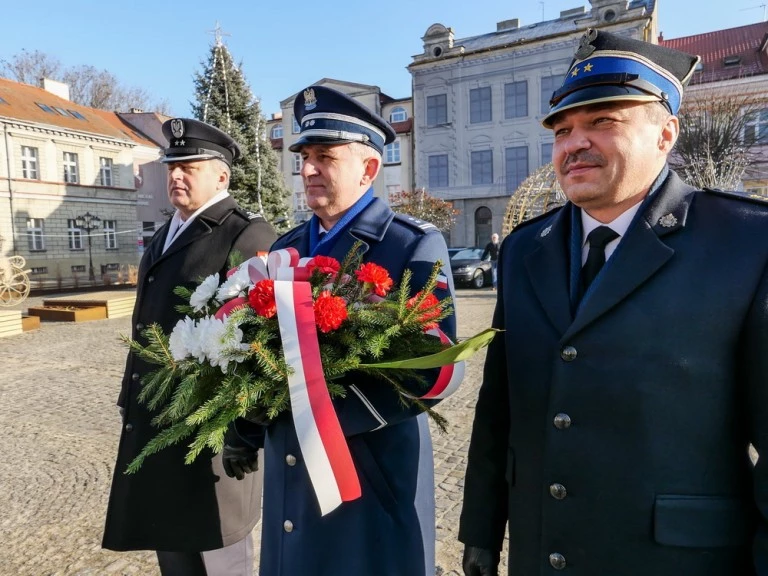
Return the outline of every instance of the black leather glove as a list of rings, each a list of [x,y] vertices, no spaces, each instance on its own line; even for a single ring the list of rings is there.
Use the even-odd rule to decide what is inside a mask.
[[[263,426],[268,426],[272,423],[272,419],[269,418],[267,414],[267,408],[259,406],[258,407],[252,408],[244,415],[244,419],[255,424]]]
[[[500,559],[500,552],[471,546],[466,546],[464,552],[462,565],[465,576],[498,576],[498,566]]]
[[[247,474],[258,470],[258,450],[250,447],[233,446],[225,444],[222,451],[222,460],[225,473],[231,478],[236,478],[241,481]]]

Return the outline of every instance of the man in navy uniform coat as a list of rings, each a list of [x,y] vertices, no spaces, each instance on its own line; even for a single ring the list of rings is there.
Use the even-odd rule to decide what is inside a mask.
[[[404,407],[399,396],[385,383],[360,375],[346,377],[347,396],[333,402],[361,483],[362,497],[345,503],[322,517],[299,446],[291,414],[286,413],[266,424],[264,503],[260,571],[261,576],[433,576],[435,530],[432,446],[425,414]],[[383,201],[374,197],[372,184],[380,169],[382,149],[396,137],[386,121],[346,95],[322,86],[312,86],[298,94],[293,108],[301,129],[300,136],[290,149],[303,157],[302,175],[308,204],[314,217],[278,239],[271,250],[293,247],[303,256],[326,255],[342,260],[358,239],[364,243],[364,260],[380,264],[397,283],[406,269],[413,271],[413,292],[423,287],[437,259],[444,263],[445,287],[434,291],[439,299],[453,294],[446,244],[441,233],[432,225],[410,217],[395,214]],[[443,321],[440,328],[453,340],[456,334],[453,315]],[[428,390],[414,382],[411,393],[422,396]]]
[[[124,418],[107,515],[103,546],[113,550],[156,549],[162,576],[252,576],[253,565],[251,532],[260,515],[261,473],[244,475],[258,467],[257,447],[236,441],[221,455],[202,455],[191,465],[184,464],[187,447],[182,442],[148,458],[136,474],[125,475],[126,467],[159,429],[150,424],[154,414],[138,401],[143,376],[157,368],[129,352],[118,405]],[[244,259],[266,251],[277,236],[268,221],[240,209],[228,192],[231,165],[241,152],[238,145],[228,134],[198,120],[177,118],[164,122],[163,133],[170,142],[161,161],[168,165],[168,195],[177,212],[155,235],[141,259],[131,337],[144,345],[143,328],[157,322],[167,334],[183,316],[174,308],[186,302],[172,292],[177,285],[194,289],[203,277],[217,273],[224,279],[230,254],[236,250]]]
[[[699,58],[632,39],[590,29],[583,39],[561,88],[554,93],[543,124],[554,131],[553,161],[558,180],[570,203],[516,228],[503,242],[499,259],[499,294],[492,325],[503,330],[489,347],[472,433],[459,537],[465,543],[464,570],[466,575],[496,575],[506,525],[509,530],[509,575],[640,576],[768,576],[768,204],[731,193],[690,188],[665,163],[678,135],[677,114],[684,86]],[[761,456],[754,465],[748,454],[750,442]]]

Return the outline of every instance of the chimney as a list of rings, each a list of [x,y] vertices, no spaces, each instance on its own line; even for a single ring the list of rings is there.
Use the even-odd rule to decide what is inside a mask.
[[[129,113],[139,114],[144,113],[143,109],[137,108],[130,108],[129,111]]]
[[[586,14],[586,9],[584,6],[576,8],[560,11],[560,19],[565,18],[570,18],[582,16]]]
[[[520,25],[519,18],[515,18],[506,20],[497,23],[497,32],[509,30],[518,29]]]
[[[274,120],[278,120],[282,119],[282,112],[275,112],[271,114],[271,119]]]
[[[663,32],[664,31],[660,31],[659,35],[658,36],[658,43],[660,44],[664,41]]]
[[[46,78],[42,78],[42,85],[43,89],[61,98],[66,100],[70,100],[69,88],[68,84],[67,84],[50,79]]]

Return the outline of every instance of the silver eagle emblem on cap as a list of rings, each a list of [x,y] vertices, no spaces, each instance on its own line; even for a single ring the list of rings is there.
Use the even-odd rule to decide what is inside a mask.
[[[678,221],[676,217],[671,213],[659,218],[659,225],[666,228],[670,228],[676,225]]]
[[[176,139],[181,138],[184,134],[184,124],[182,119],[173,119],[170,125],[172,134]]]
[[[310,88],[305,90],[303,94],[304,100],[304,106],[306,110],[310,110],[314,109],[317,105],[317,99],[315,94],[314,89]]]
[[[579,47],[574,57],[579,60],[583,60],[590,56],[596,49],[596,48],[590,44],[596,39],[598,34],[596,29],[591,28],[581,37]]]

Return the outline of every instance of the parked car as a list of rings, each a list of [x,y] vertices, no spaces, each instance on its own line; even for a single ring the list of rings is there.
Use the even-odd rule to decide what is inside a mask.
[[[470,247],[466,248],[458,249],[451,254],[451,268],[455,286],[470,286],[474,288],[481,288],[492,283],[492,268],[490,259],[482,260],[483,249],[476,247]],[[455,249],[449,249],[449,253]]]

